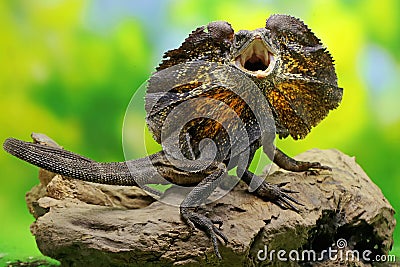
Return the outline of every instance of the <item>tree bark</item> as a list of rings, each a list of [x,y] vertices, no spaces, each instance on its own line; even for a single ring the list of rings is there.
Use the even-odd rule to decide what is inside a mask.
[[[299,213],[289,210],[284,210],[249,193],[242,182],[221,199],[200,208],[201,212],[212,218],[221,218],[223,222],[222,230],[229,239],[229,244],[220,243],[219,247],[223,260],[219,260],[215,257],[210,240],[202,231],[191,230],[180,218],[178,207],[155,201],[139,188],[98,185],[61,177],[41,170],[40,175],[41,183],[28,192],[26,197],[29,209],[36,219],[31,228],[39,248],[43,254],[60,261],[63,266],[163,266],[182,265],[199,266],[219,264],[223,266],[321,266],[342,264],[356,266],[369,266],[370,262],[361,257],[364,251],[371,260],[377,255],[388,255],[393,243],[393,233],[395,225],[394,211],[379,189],[368,177],[354,159],[336,150],[320,150],[314,149],[299,155],[297,160],[316,161],[331,167],[332,171],[322,171],[318,174],[288,172],[277,168],[266,179],[273,184],[287,183],[284,187],[299,193],[290,193],[305,206],[299,206]],[[166,191],[164,198],[173,197],[182,192],[172,187]],[[359,260],[353,256],[356,250],[359,254]]]

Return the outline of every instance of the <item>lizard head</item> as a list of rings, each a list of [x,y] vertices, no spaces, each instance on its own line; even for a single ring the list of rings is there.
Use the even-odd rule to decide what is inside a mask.
[[[232,52],[232,62],[235,66],[249,75],[258,78],[266,78],[271,73],[275,66],[277,52],[271,45],[268,30],[264,28],[260,28],[253,31],[241,30],[236,33],[233,41]]]

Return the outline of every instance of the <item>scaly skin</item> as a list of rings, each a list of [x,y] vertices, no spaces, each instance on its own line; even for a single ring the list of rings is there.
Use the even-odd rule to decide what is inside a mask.
[[[237,175],[249,185],[260,184],[253,193],[282,207],[297,211],[295,204],[301,204],[289,194],[294,192],[269,183],[247,170],[255,152],[260,147],[281,168],[291,171],[330,170],[317,162],[302,162],[292,159],[274,146],[273,141],[277,133],[282,139],[290,135],[295,139],[303,138],[333,109],[337,107],[342,98],[342,89],[338,87],[332,58],[320,41],[299,19],[284,15],[273,15],[266,21],[266,27],[251,31],[243,30],[234,33],[229,23],[222,21],[212,22],[193,31],[179,48],[166,52],[163,60],[149,80],[146,98],[147,124],[156,141],[163,145],[163,150],[145,158],[123,162],[100,163],[60,148],[49,146],[45,143],[31,143],[11,138],[5,141],[3,147],[9,153],[27,162],[56,173],[81,180],[105,184],[132,186],[147,184],[171,182],[175,184],[187,186],[197,185],[181,203],[180,211],[183,220],[192,227],[201,229],[210,237],[217,257],[221,258],[218,248],[217,236],[228,243],[227,238],[215,224],[221,224],[196,212],[196,208],[205,202],[230,169],[237,167]]]

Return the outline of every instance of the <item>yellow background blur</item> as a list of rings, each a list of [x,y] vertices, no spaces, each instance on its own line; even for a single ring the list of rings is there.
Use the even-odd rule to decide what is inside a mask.
[[[30,132],[42,132],[52,137],[66,148],[99,161],[124,161],[121,143],[122,124],[125,110],[134,92],[150,75],[166,50],[178,47],[190,31],[213,20],[227,20],[237,30],[263,27],[268,16],[274,13],[288,14],[301,18],[325,44],[335,59],[340,86],[344,88],[343,100],[339,108],[333,112],[302,141],[282,140],[277,145],[291,156],[312,148],[336,148],[354,157],[383,192],[397,211],[400,207],[400,106],[400,0],[314,0],[294,1],[228,0],[224,1],[204,0],[200,1],[176,0],[117,1],[107,0],[88,1],[60,0],[0,1],[0,115],[0,141],[10,136],[30,141]],[[33,220],[25,205],[24,195],[37,181],[37,169],[0,151],[0,261],[41,255],[28,228]],[[396,230],[393,254],[400,256],[400,231]],[[143,114],[138,114],[140,124],[144,123]]]

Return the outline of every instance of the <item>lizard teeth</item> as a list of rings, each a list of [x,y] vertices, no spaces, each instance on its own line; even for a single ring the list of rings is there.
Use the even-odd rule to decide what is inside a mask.
[[[255,76],[260,79],[263,78],[265,78],[267,75],[268,74],[264,71],[259,70],[257,71]]]

